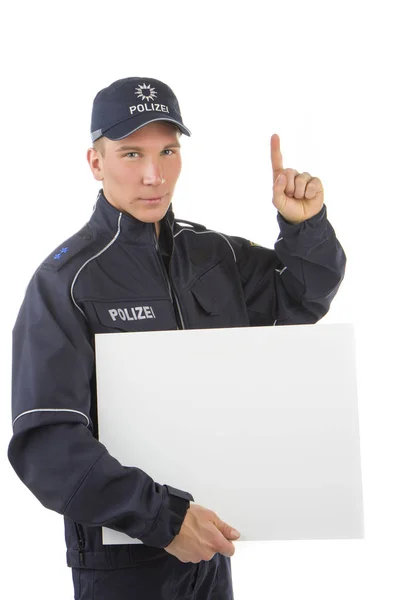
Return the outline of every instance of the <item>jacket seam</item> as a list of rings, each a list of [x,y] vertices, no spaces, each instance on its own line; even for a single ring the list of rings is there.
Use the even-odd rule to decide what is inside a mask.
[[[271,272],[268,270],[262,274],[254,285],[254,289],[251,295],[256,295],[259,289],[265,280],[271,279]],[[287,267],[284,266],[284,269],[278,271],[275,267],[280,264],[284,265],[282,261],[277,255],[273,261],[268,265],[272,272],[272,268],[273,269],[281,274]],[[238,267],[239,274],[241,278],[244,285],[248,283],[253,276],[252,272],[248,278],[244,277],[240,269]],[[246,308],[248,300],[245,296]],[[247,266],[247,261],[243,266]],[[273,284],[275,281],[273,277]]]
[[[212,233],[218,235],[223,238],[228,245],[229,246],[234,258],[236,264],[237,260],[236,254],[228,238],[223,234],[219,232],[213,230],[209,230],[198,232],[193,229],[189,229],[183,228],[182,229],[175,234],[174,233],[174,238],[175,238],[181,233],[185,231],[190,231],[198,235]]]
[[[161,502],[157,515],[151,529],[148,534],[145,534],[140,537],[147,537],[151,535],[156,528],[157,525],[160,518],[162,509],[164,505],[163,500],[164,496],[164,492],[162,495]],[[163,490],[165,489],[164,487]]]
[[[300,305],[303,306],[303,301],[306,290],[305,280],[304,271],[304,259],[302,258],[300,258],[301,269],[302,275],[302,284],[304,289],[302,295],[301,293],[300,301]]]
[[[100,304],[104,303],[105,304],[117,302],[119,303],[128,302],[143,302],[143,297],[139,297],[135,298],[136,297],[126,298],[116,298],[100,299],[94,296],[92,297],[88,296],[88,297],[83,296],[80,300],[80,302],[91,302]],[[157,301],[170,300],[168,293],[164,296],[152,296],[146,297],[146,301]]]
[[[88,264],[93,260],[97,258],[102,254],[110,247],[112,246],[119,236],[121,229],[121,224],[122,212],[119,213],[118,226],[117,231],[113,238],[109,241],[105,247],[89,259],[80,267],[75,275],[70,288],[70,294],[72,301],[75,306],[81,313],[87,321],[87,317],[82,309],[78,305],[75,300],[74,293],[74,287],[79,276],[81,272],[86,266]]]
[[[81,480],[76,488],[64,506],[61,511],[61,514],[65,514],[66,510],[67,510],[68,506],[77,493],[90,472],[103,455],[107,453],[107,449],[105,449],[98,457],[83,476]]]

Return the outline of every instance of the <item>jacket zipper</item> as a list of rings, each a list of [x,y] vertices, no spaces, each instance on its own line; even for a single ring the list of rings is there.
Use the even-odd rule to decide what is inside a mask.
[[[172,288],[174,295],[179,314],[179,316],[181,321],[182,329],[185,329],[185,326],[181,309],[177,294],[174,287],[172,280],[171,282]],[[172,247],[170,261],[171,262],[173,254],[174,248],[174,239],[173,232],[171,224],[167,221],[167,224],[170,230],[172,238]]]
[[[82,531],[80,526],[76,523],[74,523],[77,535],[78,540],[79,558],[79,562],[80,566],[84,566],[84,541]]]
[[[178,315],[180,321],[181,329],[185,329],[181,308],[175,290],[165,267],[160,250],[157,238],[155,231],[155,227],[154,225],[153,237],[156,250],[160,265],[166,282],[168,287],[170,297],[172,304],[176,306]]]

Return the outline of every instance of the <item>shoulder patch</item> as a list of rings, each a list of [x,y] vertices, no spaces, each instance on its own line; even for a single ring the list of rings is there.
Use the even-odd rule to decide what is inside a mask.
[[[59,246],[43,261],[42,266],[53,270],[58,271],[73,257],[77,255],[83,249],[88,246],[95,236],[91,227],[88,222],[84,227],[70,237]]]
[[[260,247],[260,245],[255,243],[251,241],[249,242],[251,246],[256,246]]]

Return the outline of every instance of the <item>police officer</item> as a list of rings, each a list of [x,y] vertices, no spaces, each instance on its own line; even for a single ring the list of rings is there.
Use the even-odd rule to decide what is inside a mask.
[[[30,281],[13,330],[13,435],[9,447],[8,458],[19,477],[45,507],[64,515],[67,562],[72,571],[76,599],[120,600],[233,599],[230,558],[234,553],[233,541],[241,535],[210,509],[196,504],[191,493],[154,480],[138,466],[122,466],[98,439],[94,337],[95,333],[315,323],[326,314],[344,276],[346,257],[327,216],[320,179],[283,166],[278,135],[271,136],[273,195],[280,232],[273,251],[253,244],[246,239],[212,231],[201,225],[175,219],[171,202],[181,167],[179,135],[191,135],[182,120],[179,104],[171,88],[159,80],[143,77],[132,77],[116,81],[96,95],[93,105],[91,131],[93,146],[86,155],[94,178],[102,183],[92,216],[82,229],[60,245],[42,262]],[[141,540],[143,544],[102,545],[102,525]],[[165,396],[173,394],[173,372],[170,381],[162,382]],[[163,358],[154,353],[154,365]]]

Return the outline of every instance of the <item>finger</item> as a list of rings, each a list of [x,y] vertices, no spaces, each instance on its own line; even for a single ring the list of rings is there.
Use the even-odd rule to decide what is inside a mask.
[[[277,177],[283,170],[283,161],[281,152],[280,147],[280,137],[276,134],[271,135],[271,159],[273,174],[274,183]]]
[[[236,530],[216,516],[213,522],[217,530],[217,552],[226,553],[230,556],[234,551],[234,547],[228,538],[233,537]]]
[[[225,556],[230,557],[234,555],[235,551],[235,547],[232,542],[228,541],[221,532],[218,532],[218,537],[215,546],[217,552],[222,554]]]
[[[284,172],[286,176],[286,186],[284,191],[286,195],[293,198],[294,197],[295,187],[295,178],[297,174],[298,176],[298,172],[297,170],[288,168],[284,170]]]
[[[239,539],[241,535],[237,530],[232,529],[229,534],[225,536],[228,540],[233,540],[235,541]]]
[[[309,173],[305,172],[301,173],[303,174],[299,174],[295,176],[295,184],[294,197],[297,199],[301,199],[305,197],[305,193],[307,185],[310,180],[312,180],[312,177]]]
[[[215,514],[215,519],[214,517],[213,523],[217,528],[224,536],[224,537],[228,539],[240,537],[240,533],[234,528],[227,523],[223,521],[216,515]]]
[[[314,198],[317,194],[322,193],[323,193],[323,185],[320,179],[315,177],[314,176],[307,184],[305,193],[305,197],[308,199]]]

